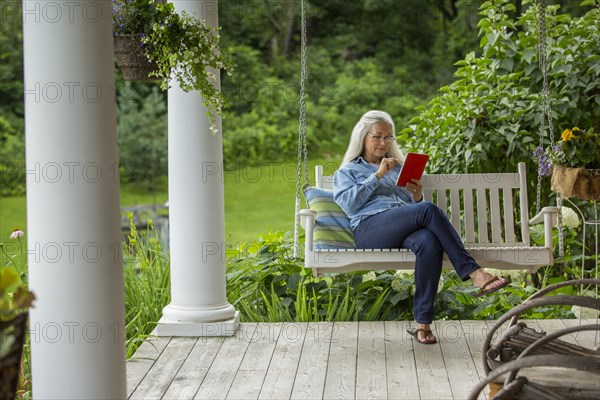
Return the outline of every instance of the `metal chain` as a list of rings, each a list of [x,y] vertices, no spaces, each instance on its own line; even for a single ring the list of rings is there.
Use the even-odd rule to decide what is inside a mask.
[[[539,0],[538,3],[539,11],[538,9],[537,30],[537,44],[538,64],[542,72],[544,79],[544,86],[545,88],[546,71],[545,36],[545,7],[543,4],[543,0]],[[545,95],[544,88],[542,89],[542,105],[540,111],[539,146],[542,150],[544,147],[544,140],[546,133],[545,103],[543,99]],[[537,181],[536,204],[536,213],[540,213],[542,182],[542,176],[538,172]]]
[[[554,131],[549,86],[548,82],[547,51],[546,44],[547,32],[546,30],[547,26],[545,13],[546,7],[545,0],[539,0],[540,6],[540,20],[541,25],[540,34],[542,39],[541,42],[541,57],[540,59],[543,76],[543,102],[544,112],[547,119],[550,143],[554,143]]]
[[[302,143],[304,156],[304,185],[309,185],[308,147],[307,136],[307,121],[306,110],[305,87],[306,82],[308,79],[308,58],[307,45],[306,22],[306,16],[305,1],[301,1],[301,66],[300,99],[300,113],[299,118],[301,135],[304,143]]]
[[[554,132],[548,80],[547,54],[546,41],[547,36],[546,27],[546,14],[545,16],[546,7],[545,0],[538,0],[539,13],[538,24],[538,40],[537,49],[539,66],[542,72],[543,79],[542,96],[542,100],[539,138],[540,136],[540,147],[544,148],[544,138],[546,135],[546,123],[547,123],[550,145],[554,144]],[[562,212],[558,212],[558,224],[559,256],[564,256],[564,243],[562,217]],[[539,213],[541,205],[541,194],[542,176],[538,174],[537,184],[536,205],[536,212]],[[557,192],[557,206],[562,210],[562,199]]]
[[[299,246],[299,217],[301,193],[302,187],[309,184],[307,139],[306,132],[307,128],[306,113],[305,86],[308,74],[307,50],[306,29],[306,17],[305,1],[301,0],[301,62],[300,85],[300,93],[299,97],[300,101],[299,116],[298,147],[296,187],[294,234],[294,258],[298,258]],[[302,161],[304,161],[304,185],[302,185]]]
[[[545,17],[545,7],[544,0],[538,0],[537,39],[537,46],[538,64],[543,76],[542,102],[540,112],[539,145],[543,150],[544,146],[544,139],[546,135],[546,114],[545,101],[544,99],[546,95],[546,79],[547,75],[546,66],[546,51],[545,47],[546,33],[545,26],[546,22]],[[536,204],[536,213],[539,213],[541,206],[541,197],[542,175],[538,174],[537,181]]]

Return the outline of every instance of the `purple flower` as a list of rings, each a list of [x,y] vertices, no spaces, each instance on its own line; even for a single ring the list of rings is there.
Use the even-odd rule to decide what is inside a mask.
[[[16,239],[24,236],[24,232],[23,231],[19,229],[14,229],[10,236],[10,239]]]
[[[533,154],[538,164],[538,175],[543,176],[550,176],[552,173],[552,163],[548,158],[547,154],[542,146],[538,146],[534,151]]]

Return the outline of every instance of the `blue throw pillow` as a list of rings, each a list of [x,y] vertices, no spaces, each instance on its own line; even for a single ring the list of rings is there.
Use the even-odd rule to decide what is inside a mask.
[[[345,213],[333,199],[333,192],[330,190],[312,187],[305,187],[304,194],[310,209],[317,212],[315,226],[313,233],[313,249],[317,250],[330,249],[352,249],[356,248],[352,229],[350,227],[350,221]]]

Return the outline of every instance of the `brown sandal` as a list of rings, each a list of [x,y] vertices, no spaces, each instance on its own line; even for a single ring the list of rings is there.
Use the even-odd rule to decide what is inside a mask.
[[[494,276],[483,284],[473,295],[473,297],[480,297],[497,291],[503,288],[509,284],[509,282],[507,279]],[[489,287],[494,283],[499,281],[500,283],[495,286]]]
[[[437,343],[437,339],[433,335],[432,330],[428,329],[419,328],[414,330],[407,329],[407,333],[408,333],[416,339],[418,343],[425,344],[433,344]],[[419,332],[423,332],[425,336],[425,340],[423,340],[419,339]],[[433,340],[428,340],[429,336],[433,338]]]

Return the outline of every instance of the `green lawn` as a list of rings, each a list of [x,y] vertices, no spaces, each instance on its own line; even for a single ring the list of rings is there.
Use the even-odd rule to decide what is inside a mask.
[[[24,230],[26,227],[26,204],[24,196],[19,196],[15,197],[0,197],[0,242],[6,241],[13,230],[18,228]]]
[[[225,173],[225,218],[226,240],[229,245],[257,239],[260,234],[272,231],[293,231],[296,184],[296,167],[295,163],[270,164],[254,167],[245,167]],[[26,230],[25,196],[16,197],[0,197],[0,241],[6,241],[12,230],[16,228]],[[121,205],[126,206],[143,204],[164,203],[168,198],[166,189],[161,190],[154,197],[146,190],[135,185],[123,184],[121,190]],[[309,173],[310,181],[314,183],[314,164],[319,163],[325,165],[325,174],[332,174],[339,162],[319,160],[311,163]]]

